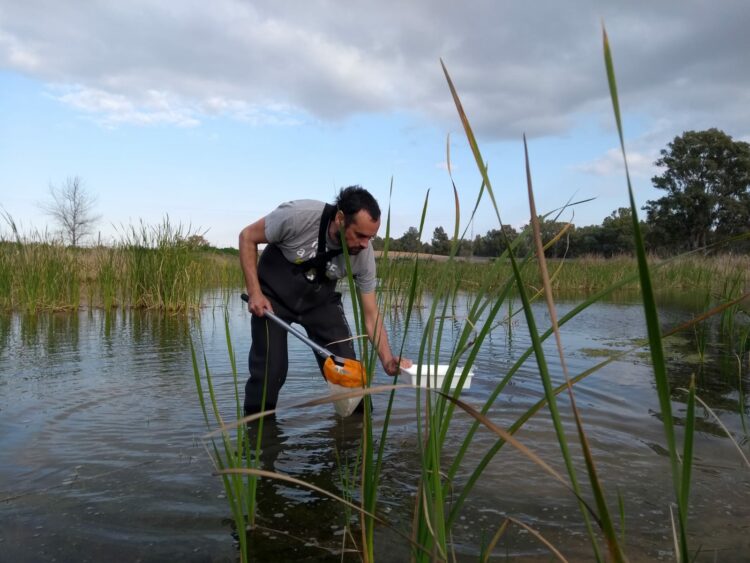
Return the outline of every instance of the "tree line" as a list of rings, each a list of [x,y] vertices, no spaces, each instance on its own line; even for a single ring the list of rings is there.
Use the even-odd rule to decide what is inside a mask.
[[[655,165],[663,171],[652,179],[653,185],[664,193],[663,197],[648,201],[643,207],[645,219],[638,222],[649,251],[667,255],[702,248],[721,243],[720,249],[744,253],[750,252],[750,144],[737,140],[717,129],[713,128],[702,131],[688,131],[677,137],[662,150]],[[623,207],[613,211],[600,225],[578,227],[572,224],[540,218],[543,242],[552,242],[547,251],[549,257],[572,257],[595,254],[607,257],[631,252],[633,247],[633,222],[630,208]],[[78,176],[67,179],[60,187],[50,186],[51,201],[41,206],[58,226],[63,239],[74,247],[93,233],[94,226],[100,217],[94,213],[95,197],[83,187],[82,180]],[[460,240],[458,254],[464,256],[497,257],[512,243],[517,255],[526,255],[530,250],[530,228],[527,224],[519,230],[507,225],[469,240]],[[422,242],[418,228],[412,226],[399,238],[392,239],[390,249],[395,251],[420,252],[447,255],[451,252],[452,240],[443,227],[436,227],[429,242]],[[189,242],[198,247],[209,246],[202,236]],[[375,249],[383,249],[384,239],[377,237],[373,242]]]
[[[702,131],[688,131],[677,137],[660,151],[660,157],[654,164],[663,171],[652,178],[653,185],[664,192],[663,197],[648,201],[642,208],[646,214],[640,215],[639,227],[644,236],[647,249],[654,253],[666,255],[717,245],[717,250],[750,253],[750,144],[735,140],[720,130],[713,128]],[[547,250],[547,257],[573,257],[593,254],[608,257],[632,252],[634,227],[630,208],[622,207],[612,212],[601,224],[581,227],[540,217],[543,242],[555,241]],[[464,256],[497,257],[505,251],[508,244],[512,244],[517,255],[523,256],[531,251],[530,226],[526,225],[519,230],[505,224],[501,229],[493,229],[470,240],[460,240],[458,254]],[[430,242],[422,243],[417,227],[410,227],[402,236],[391,241],[389,248],[394,251],[421,252],[443,255],[450,254],[452,241],[443,226],[434,229]],[[382,249],[384,241],[378,237],[373,242],[375,249]]]
[[[542,238],[545,243],[552,242],[545,252],[548,257],[574,257],[593,254],[608,257],[631,252],[633,248],[633,230],[631,208],[619,208],[603,221],[602,225],[581,227],[563,222],[539,218]],[[506,250],[508,245],[512,245],[517,256],[524,256],[533,250],[530,233],[531,229],[530,225],[525,225],[519,230],[505,224],[501,229],[492,229],[483,235],[478,235],[472,240],[465,239],[460,241],[457,255],[462,256],[493,257],[499,256]],[[435,228],[430,242],[425,243],[421,241],[417,227],[410,227],[401,237],[390,240],[389,249],[393,251],[418,252],[449,256],[452,246],[452,240],[443,227]],[[373,243],[375,250],[383,250],[384,240],[377,236]],[[642,232],[649,233],[648,223],[640,221]]]

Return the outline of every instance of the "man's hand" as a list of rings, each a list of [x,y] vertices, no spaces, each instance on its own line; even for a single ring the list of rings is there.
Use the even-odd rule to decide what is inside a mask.
[[[262,292],[258,292],[250,295],[248,301],[248,311],[254,315],[259,317],[263,316],[266,310],[273,312],[273,310],[270,302]]]
[[[383,367],[386,373],[391,376],[395,376],[399,374],[401,368],[408,368],[412,366],[412,362],[409,358],[391,357],[390,360],[383,362]]]
[[[239,252],[240,262],[244,275],[248,297],[248,311],[254,315],[260,317],[264,316],[264,311],[272,309],[270,302],[261,291],[257,273],[258,251],[258,244],[268,242],[265,236],[265,217],[242,229],[239,238]]]

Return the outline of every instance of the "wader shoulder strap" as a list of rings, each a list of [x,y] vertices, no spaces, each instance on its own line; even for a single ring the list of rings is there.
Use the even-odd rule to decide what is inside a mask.
[[[321,218],[319,229],[318,245],[316,257],[322,253],[325,254],[332,253],[331,257],[336,256],[342,253],[343,249],[340,248],[336,250],[327,251],[327,237],[328,225],[335,215],[336,211],[336,206],[329,204],[325,204],[325,206]]]
[[[308,274],[312,270],[316,271],[312,281],[325,272],[326,264],[333,258],[343,253],[343,248],[328,250],[326,245],[328,227],[336,212],[336,206],[326,203],[321,217],[319,231],[318,244],[316,254],[313,258],[296,265],[295,271],[304,273],[309,280]]]

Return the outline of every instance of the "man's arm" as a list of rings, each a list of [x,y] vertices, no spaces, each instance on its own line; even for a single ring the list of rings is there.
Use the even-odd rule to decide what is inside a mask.
[[[367,332],[371,341],[376,348],[381,362],[385,371],[389,375],[394,376],[398,374],[401,366],[409,368],[412,364],[411,360],[394,357],[389,344],[387,335],[383,325],[382,317],[378,309],[374,292],[360,294]]]
[[[247,292],[249,297],[248,304],[248,311],[257,316],[263,316],[264,310],[273,310],[270,303],[261,290],[257,274],[258,244],[268,243],[265,233],[265,217],[261,219],[249,225],[242,230],[239,236],[239,252],[240,262],[245,279]]]

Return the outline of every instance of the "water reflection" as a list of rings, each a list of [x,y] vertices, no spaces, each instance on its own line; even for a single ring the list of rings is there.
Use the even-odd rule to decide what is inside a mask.
[[[195,398],[189,356],[188,320],[136,313],[81,311],[73,314],[17,315],[3,317],[0,362],[0,479],[0,536],[4,561],[131,560],[163,560],[184,549],[188,560],[206,559],[206,550],[234,559],[231,547],[224,548],[225,531],[217,525],[223,510],[213,505],[217,490],[204,452],[196,439]]]
[[[79,314],[73,314],[65,312],[53,313],[24,313],[16,317],[20,325],[20,338],[24,346],[34,347],[43,344],[47,353],[54,354],[61,348],[73,349],[77,347],[79,334]]]
[[[0,313],[0,358],[4,357],[8,352],[9,343],[10,343],[13,320],[13,316]]]
[[[260,561],[294,560],[312,558],[316,561],[341,560],[341,545],[348,528],[356,522],[349,510],[338,502],[307,488],[268,478],[258,480],[258,514],[257,527],[248,535],[252,553]],[[342,478],[342,471],[353,470],[359,446],[362,424],[360,414],[345,420],[329,418],[327,422],[310,431],[303,415],[280,420],[274,416],[266,417],[262,425],[261,438],[260,462],[263,469],[295,477],[321,489],[343,496],[358,492],[348,489]],[[258,423],[253,423],[250,428],[250,443],[255,445],[258,435]],[[360,558],[351,552],[352,561]]]

